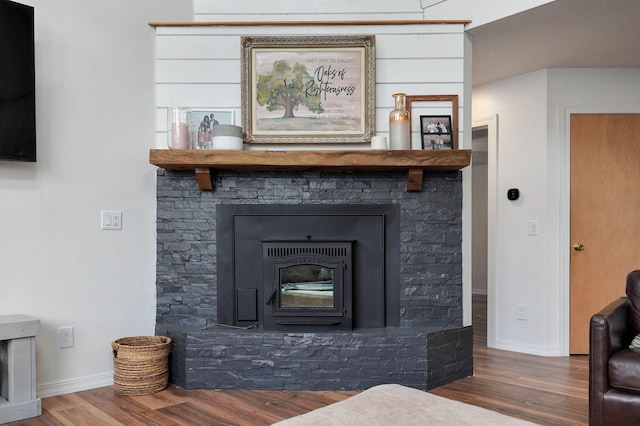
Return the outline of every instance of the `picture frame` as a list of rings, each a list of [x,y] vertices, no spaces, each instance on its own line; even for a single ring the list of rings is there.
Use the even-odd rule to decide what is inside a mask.
[[[241,38],[242,52],[242,65],[241,86],[242,90],[241,119],[246,143],[265,144],[369,143],[375,132],[375,35],[318,35],[314,36],[245,36]]]
[[[453,149],[452,127],[452,120],[451,115],[420,115],[421,143],[421,150],[449,150]]]
[[[433,149],[432,146],[437,146],[443,149],[458,149],[458,95],[408,95],[406,98],[406,105],[410,115],[410,121],[412,125],[412,129],[419,126],[420,130],[420,138],[419,143],[411,145],[415,149]],[[416,110],[421,106],[426,106],[431,110],[436,109],[439,111],[450,112],[450,135],[444,135],[439,138],[428,139],[429,142],[425,143],[424,133],[422,129],[422,117],[449,117],[449,114],[441,115],[436,114],[422,115],[418,115],[420,122],[414,125],[413,116],[414,109]],[[435,145],[431,141],[435,141]]]
[[[211,126],[211,116],[219,124],[234,124],[234,110],[208,109],[189,109],[186,114],[187,118],[187,124],[189,133],[190,147],[197,150],[208,150],[212,149],[212,144],[211,140],[213,133],[213,126]],[[209,118],[209,123],[206,124],[205,117]]]

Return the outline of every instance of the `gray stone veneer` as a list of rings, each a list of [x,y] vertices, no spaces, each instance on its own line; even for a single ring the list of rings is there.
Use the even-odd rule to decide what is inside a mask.
[[[462,201],[462,185],[460,172],[425,173],[423,191],[406,192],[406,173],[388,172],[218,172],[214,175],[215,190],[210,192],[198,190],[193,172],[174,172],[158,170],[157,190],[157,334],[168,335],[174,339],[171,357],[171,381],[186,388],[305,389],[363,389],[381,383],[397,383],[421,389],[429,389],[472,374],[471,348],[472,339],[470,327],[462,327],[461,227]],[[234,330],[210,325],[217,323],[216,206],[220,204],[396,204],[400,206],[400,326],[348,332],[306,333],[267,332],[260,330]]]

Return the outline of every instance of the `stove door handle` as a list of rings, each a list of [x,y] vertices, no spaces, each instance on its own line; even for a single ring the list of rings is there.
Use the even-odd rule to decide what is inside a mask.
[[[266,305],[271,305],[276,295],[278,289],[275,285],[273,291],[267,300]]]

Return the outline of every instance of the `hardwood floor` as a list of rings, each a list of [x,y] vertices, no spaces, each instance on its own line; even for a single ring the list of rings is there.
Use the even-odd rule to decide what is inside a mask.
[[[510,416],[519,418],[543,425],[588,425],[588,356],[552,357],[543,357],[487,348],[486,343],[486,297],[473,296],[474,352],[474,376],[433,390],[431,393],[497,411]]]
[[[15,425],[197,425],[269,425],[279,420],[298,415],[346,398],[357,393],[352,391],[315,392],[214,390],[187,391],[171,385],[166,390],[147,396],[118,396],[108,387],[42,399],[43,416],[10,424]],[[486,298],[474,296],[473,310],[474,320],[474,376],[433,390],[433,394],[498,411],[508,415],[544,425],[583,425],[588,423],[588,360],[587,356],[571,357],[540,357],[486,348]]]

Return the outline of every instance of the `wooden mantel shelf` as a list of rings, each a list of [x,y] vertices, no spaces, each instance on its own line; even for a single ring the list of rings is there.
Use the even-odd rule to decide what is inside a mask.
[[[458,24],[467,25],[473,21],[467,20],[360,20],[342,20],[340,21],[247,21],[235,22],[229,21],[207,22],[149,22],[148,26],[155,27],[194,27],[217,26],[239,27],[240,26],[336,26],[340,25],[344,26],[349,25],[416,25]]]
[[[210,170],[248,170],[261,171],[280,170],[299,171],[312,170],[331,171],[335,170],[364,171],[392,171],[405,170],[407,174],[407,191],[421,191],[424,171],[456,171],[470,165],[471,150],[453,150],[433,151],[411,150],[307,150],[285,151],[245,150],[214,150],[210,151],[151,149],[149,163],[168,170],[194,170],[199,188],[203,190],[213,190]]]

